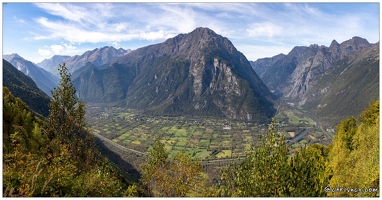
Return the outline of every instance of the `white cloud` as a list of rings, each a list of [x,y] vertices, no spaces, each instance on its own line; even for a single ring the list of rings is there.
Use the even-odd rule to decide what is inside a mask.
[[[21,19],[17,17],[14,15],[13,14],[13,19],[17,22],[21,24],[25,24],[25,20],[23,19]]]
[[[126,41],[137,40],[158,41],[167,39],[181,33],[187,33],[198,27],[209,27],[217,33],[229,38],[234,43],[245,43],[260,54],[264,54],[267,45],[276,52],[280,49],[284,50],[286,45],[290,46],[309,45],[314,43],[323,44],[329,44],[334,38],[338,41],[349,39],[354,36],[369,37],[373,36],[378,39],[379,33],[378,28],[370,30],[371,24],[379,24],[378,17],[370,16],[366,13],[345,12],[328,12],[316,4],[289,3],[285,4],[268,3],[120,3],[116,4],[100,3],[45,3],[36,5],[48,13],[59,17],[49,19],[42,17],[35,19],[38,25],[38,29],[42,31],[32,39],[39,40],[59,39],[68,44],[93,43],[105,42],[116,46]],[[67,52],[71,49],[63,44],[46,49],[52,52]],[[248,54],[254,51],[246,47]]]
[[[48,56],[52,55],[52,54],[49,49],[38,49],[38,54],[42,56]]]
[[[21,19],[19,19],[16,21],[22,24],[25,24],[25,20]]]
[[[272,38],[275,34],[276,35],[282,34],[282,28],[279,26],[270,22],[265,22],[263,23],[255,23],[251,24],[249,28],[246,30],[249,36],[252,37],[268,37]]]
[[[104,3],[74,3],[76,4],[68,3],[38,3],[34,4],[42,9],[43,9],[50,14],[61,17],[66,20],[71,22],[75,22],[81,25],[87,26],[90,24],[96,27],[102,26],[102,22],[114,15],[110,10],[110,4]]]
[[[60,45],[52,45],[50,46],[54,54],[60,54],[60,51],[61,53],[63,49],[64,51],[64,47]]]
[[[76,50],[76,47],[71,44],[63,43],[60,44],[55,44],[48,46],[50,47],[45,46],[42,48],[38,49],[38,54],[42,56],[38,59],[45,58],[43,59],[49,58],[54,55],[72,55],[75,53],[84,53]]]
[[[174,37],[174,35],[170,34],[165,34],[163,30],[158,30],[160,31],[152,32],[141,32],[140,34],[140,38],[143,39],[151,41],[167,39],[167,38]]]
[[[196,28],[196,18],[201,16],[192,9],[186,6],[177,6],[169,4],[160,4],[159,8],[161,9],[162,14],[158,17],[150,22],[149,21],[150,25],[155,27],[158,26],[169,26],[176,29],[178,32],[183,33],[191,32],[192,30]]]
[[[113,45],[111,46],[118,47],[119,43],[120,42],[115,41],[111,43]]]
[[[134,39],[144,39],[150,41],[161,40],[169,38],[175,36],[172,34],[166,33],[162,30],[154,31],[135,31],[121,32],[127,27],[123,24],[113,25],[115,28],[120,29],[120,32],[113,31],[113,29],[96,30],[91,30],[83,29],[75,24],[64,23],[60,22],[53,22],[45,18],[40,18],[35,21],[45,27],[48,32],[50,32],[50,35],[39,36],[35,36],[34,39],[38,40],[45,39],[49,39],[62,38],[67,41],[71,43],[84,43],[88,42],[92,43],[105,42],[111,42],[128,41]]]
[[[119,24],[115,24],[115,30],[118,32],[122,32],[120,31],[126,30],[126,25],[122,23],[117,23]]]
[[[86,11],[84,7],[81,8],[81,7],[74,6],[63,3],[62,4],[58,3],[38,3],[37,6],[43,9],[49,13],[53,15],[59,16],[62,17],[71,21],[75,21],[79,22],[85,18],[86,16]]]
[[[66,50],[73,50],[77,48],[71,44],[69,44],[63,43],[63,47],[64,46]]]

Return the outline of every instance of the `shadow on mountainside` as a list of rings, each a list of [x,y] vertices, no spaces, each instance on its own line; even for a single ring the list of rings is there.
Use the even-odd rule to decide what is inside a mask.
[[[120,169],[123,176],[129,180],[134,182],[138,182],[141,176],[141,173],[136,169],[144,162],[144,158],[143,157],[139,157],[135,155],[125,153],[111,145],[106,142],[104,142],[98,138],[94,138],[96,143],[103,155],[107,156],[108,159]]]

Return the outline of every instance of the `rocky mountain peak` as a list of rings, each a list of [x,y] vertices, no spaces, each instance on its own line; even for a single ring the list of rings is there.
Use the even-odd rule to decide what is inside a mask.
[[[81,55],[72,56],[65,61],[67,66],[68,67],[70,72],[73,72],[86,65],[87,62],[90,62],[97,66],[99,66],[103,65],[113,59],[118,57],[123,56],[131,52],[131,50],[124,50],[123,48],[119,48],[118,50],[112,46],[106,46],[104,47],[95,49],[87,51]]]
[[[3,59],[7,60],[8,61],[12,60],[13,59],[24,59],[16,53],[11,53],[13,54],[3,55]]]
[[[223,116],[234,119],[241,119],[251,121],[265,121],[275,114],[272,101],[273,96],[258,76],[251,68],[250,64],[243,54],[238,51],[228,39],[207,28],[198,28],[187,34],[180,34],[161,43],[139,48],[126,55],[117,58],[111,61],[101,69],[95,70],[90,69],[83,72],[73,81],[79,92],[79,96],[87,101],[102,102],[126,102],[126,106],[133,109],[142,109],[148,113],[171,115]]]
[[[202,38],[214,36],[217,36],[217,34],[212,30],[208,28],[202,27],[198,27],[200,28],[197,28],[193,31],[190,33],[188,34],[195,35],[196,35]]]
[[[370,44],[366,39],[356,36],[352,38],[351,41],[356,45],[364,45],[369,46]]]
[[[3,59],[7,61],[20,71],[24,73],[26,75],[32,78],[32,79],[40,89],[44,91],[46,94],[50,95],[50,91],[56,86],[58,82],[58,78],[54,76],[54,75],[43,69],[37,66],[37,65],[30,61],[26,60],[17,54],[12,54],[10,55],[5,55],[4,54]]]
[[[190,59],[191,62],[198,62],[205,56],[206,52],[216,51],[220,51],[224,49],[224,51],[229,51],[229,53],[237,52],[236,48],[233,45],[228,39],[217,34],[209,28],[196,28],[195,30],[189,33],[185,34],[180,34],[172,38],[167,39],[165,42],[157,45],[152,45],[147,47],[141,48],[131,52],[131,54],[137,57],[141,57],[143,54],[150,53],[158,57],[165,55],[168,55],[173,58],[177,57],[181,57],[186,59]],[[118,59],[123,60],[124,58]]]
[[[100,50],[111,49],[116,49],[112,46],[105,46],[100,49]]]
[[[353,38],[342,43],[341,44],[342,49],[345,49],[347,53],[348,52],[355,51],[365,49],[363,48],[368,48],[372,45],[365,39],[357,36],[355,37],[353,37]]]
[[[52,60],[56,59],[60,59],[64,57],[65,58],[67,58],[71,56],[61,55],[55,55],[50,59],[54,59]]]
[[[335,40],[334,39],[331,43],[331,46],[330,44],[329,49],[336,49],[340,47],[340,44]]]

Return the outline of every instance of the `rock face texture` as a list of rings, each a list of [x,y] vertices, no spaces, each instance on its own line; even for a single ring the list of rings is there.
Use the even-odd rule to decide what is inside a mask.
[[[121,57],[114,59],[101,68],[90,67],[78,75],[74,81],[79,97],[87,101],[101,102],[124,101],[126,106],[130,108],[142,110],[147,113],[156,114],[177,115],[217,116],[252,121],[267,121],[274,114],[273,101],[274,97],[258,76],[252,69],[250,64],[243,54],[238,51],[228,39],[219,35],[207,28],[198,28],[187,34],[181,34],[162,43],[141,48]],[[97,94],[95,99],[93,94]]]
[[[332,119],[345,116],[358,115],[363,109],[367,107],[369,101],[377,100],[379,94],[378,90],[379,84],[378,78],[379,72],[379,42],[375,44],[371,44],[365,39],[358,37],[355,37],[340,44],[334,39],[329,47],[324,46],[312,45],[308,47],[294,47],[288,55],[278,55],[272,58],[260,59],[251,63],[254,70],[258,73],[265,84],[279,96],[288,101],[312,111],[320,117],[325,118]],[[347,91],[348,93],[344,96],[339,94],[343,94]]]

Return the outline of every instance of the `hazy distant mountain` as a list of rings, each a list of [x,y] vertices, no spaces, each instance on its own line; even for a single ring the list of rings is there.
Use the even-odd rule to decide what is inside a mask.
[[[19,97],[22,101],[26,103],[29,108],[33,111],[43,116],[47,117],[49,113],[49,105],[50,99],[43,91],[39,89],[35,83],[31,78],[15,68],[12,64],[3,59],[3,86],[7,87],[13,95],[15,97]]]
[[[257,75],[252,69],[249,62],[242,53],[238,52],[230,41],[207,28],[199,28],[187,34],[181,34],[162,43],[140,48],[124,56],[114,59],[100,69],[89,65],[87,69],[77,76],[74,80],[74,84],[81,99],[92,102],[122,102],[126,107],[142,110],[150,114],[182,115],[216,116],[255,121],[267,121],[274,114],[273,101],[273,96]]]
[[[130,49],[126,50],[122,48],[116,49],[113,47],[106,46],[102,48],[97,48],[93,50],[87,51],[81,55],[77,55],[69,57],[63,56],[54,56],[50,59],[47,59],[37,64],[39,66],[49,71],[58,76],[58,64],[62,64],[64,62],[71,73],[86,65],[86,63],[90,62],[97,66],[100,66],[108,62],[112,59],[118,57],[128,54],[131,50]]]
[[[260,59],[251,63],[253,68],[259,75],[268,88],[284,98],[314,112],[319,118],[324,118],[328,121],[337,122],[342,118],[357,115],[368,106],[368,102],[373,101],[379,98],[379,43],[375,44],[371,44],[365,39],[358,37],[355,37],[340,44],[337,41],[333,40],[330,47],[314,45],[307,47],[296,47],[287,55],[280,55],[270,58]]]
[[[97,48],[91,51],[87,51],[83,54],[80,56],[76,55],[71,57],[66,60],[65,61],[67,68],[68,66],[69,72],[73,72],[82,67],[86,65],[86,63],[90,62],[96,66],[100,66],[108,62],[112,59],[118,57],[128,54],[131,50],[125,50],[121,48],[120,49],[116,49],[113,47],[105,47],[101,48]]]
[[[69,56],[55,55],[50,59],[46,59],[41,62],[36,64],[38,66],[42,68],[56,76],[59,77],[58,68],[59,65],[64,63],[65,60],[71,57]]]
[[[26,75],[32,78],[32,79],[41,90],[45,92],[48,96],[51,96],[51,90],[53,90],[53,88],[57,86],[59,80],[57,77],[43,69],[34,64],[33,62],[26,60],[17,54],[12,54],[8,55],[3,55],[3,59],[7,60],[10,63],[16,68],[20,71],[24,73]]]

